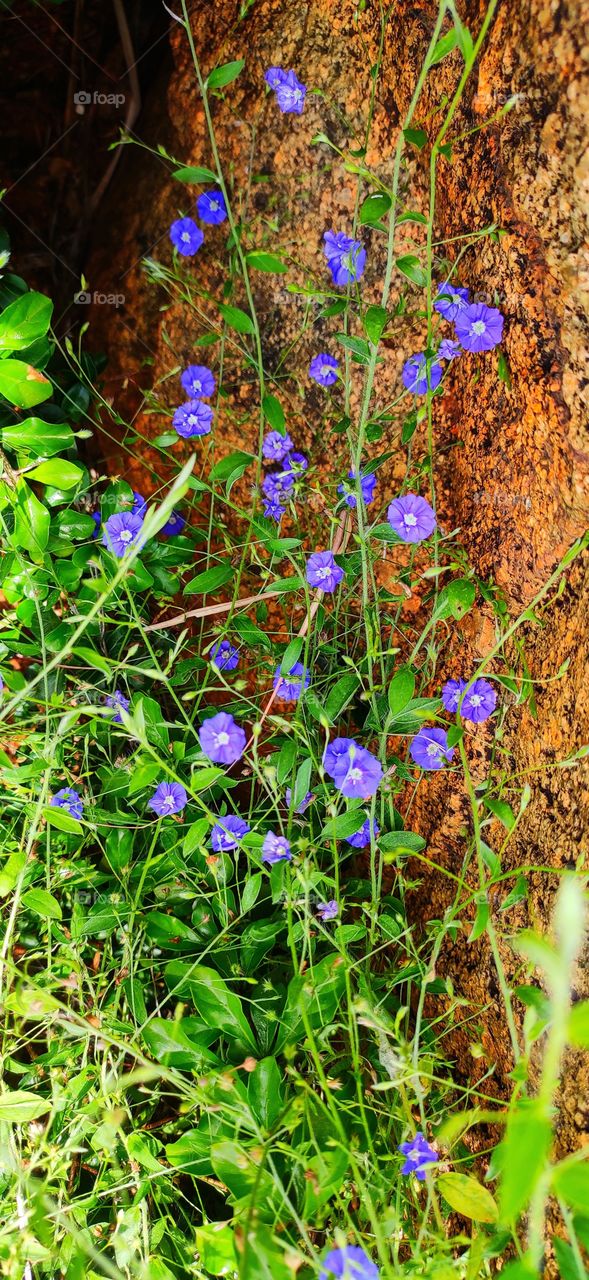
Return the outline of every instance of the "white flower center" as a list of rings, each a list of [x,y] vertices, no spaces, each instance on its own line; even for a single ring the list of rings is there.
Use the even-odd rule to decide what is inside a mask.
[[[479,335],[484,333],[486,328],[484,320],[478,320],[473,323],[471,327],[473,332]]]
[[[175,802],[174,803],[174,798],[172,794],[167,794],[163,802],[163,806],[169,808],[173,807]]]
[[[412,513],[407,513],[403,516],[403,520],[406,527],[415,527],[417,524],[417,520],[416,516]]]
[[[426,752],[427,756],[433,757],[437,755],[441,750],[440,745],[432,742],[428,746]]]
[[[482,701],[482,697],[479,695],[471,695],[470,698],[471,705],[476,706],[480,705]]]
[[[132,538],[132,534],[130,530],[124,529],[120,534],[120,540],[125,543],[129,542]]]
[[[229,744],[229,734],[225,731],[223,731],[219,733],[218,732],[216,740],[218,746],[223,746]]]
[[[212,211],[217,211],[219,208],[219,202],[215,200],[211,200],[210,205],[211,212]]]
[[[190,234],[186,231],[184,231],[181,236],[182,241],[186,243],[190,242]]]
[[[361,770],[357,767],[349,769],[348,777],[350,780],[357,781],[361,780],[362,775]]]

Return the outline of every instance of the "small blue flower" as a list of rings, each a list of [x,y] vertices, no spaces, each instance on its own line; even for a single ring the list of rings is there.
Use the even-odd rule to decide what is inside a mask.
[[[451,339],[446,338],[441,341],[437,354],[439,359],[443,359],[451,361],[459,357],[463,353],[459,343]]]
[[[133,491],[133,503],[131,509],[133,513],[139,516],[143,521],[147,508],[147,500],[141,494],[136,491]]]
[[[276,462],[282,462],[293,447],[293,443],[291,437],[287,434],[282,434],[274,429],[265,435],[262,446],[263,457],[268,460]]]
[[[419,495],[408,493],[392,501],[387,512],[388,522],[403,542],[416,543],[428,539],[437,527],[436,517],[430,504]]]
[[[112,723],[122,724],[121,710],[128,711],[130,704],[130,700],[119,690],[115,690],[114,695],[108,695],[105,700],[105,705],[116,712],[112,719]]]
[[[339,907],[336,900],[331,900],[324,902],[317,903],[317,914],[324,923],[338,917],[339,911]]]
[[[95,511],[91,513],[91,514],[95,527],[92,533],[92,539],[95,540],[99,535],[101,524],[101,515],[100,511]]]
[[[273,687],[280,699],[287,701],[297,701],[301,695],[310,685],[310,674],[301,662],[297,662],[291,668],[288,674],[283,676],[279,665],[276,669],[273,681]]]
[[[344,570],[337,564],[331,551],[314,552],[307,561],[306,568],[306,578],[310,586],[320,589],[325,592],[333,592],[344,577]]]
[[[446,281],[438,286],[438,292],[433,304],[435,310],[448,321],[454,321],[459,313],[465,309],[468,304],[469,292],[467,288],[457,286]]]
[[[226,764],[235,763],[243,754],[246,744],[246,736],[244,730],[229,713],[220,712],[204,721],[198,733],[199,742],[203,752],[213,763]]]
[[[266,834],[262,847],[262,861],[269,864],[273,864],[283,861],[292,861],[292,855],[289,841],[285,838],[271,831]]]
[[[223,639],[214,645],[210,652],[211,662],[220,670],[232,670],[237,667],[239,660],[239,652],[227,639]]]
[[[347,236],[343,233],[329,231],[324,234],[324,251],[334,283],[338,286],[343,286],[362,277],[366,261],[366,251],[361,242]]]
[[[192,218],[186,217],[173,222],[170,228],[170,240],[179,253],[184,256],[191,256],[196,253],[203,243],[204,239],[203,233]]]
[[[425,770],[434,771],[442,769],[446,763],[450,762],[454,754],[454,747],[448,747],[448,734],[446,730],[433,726],[424,726],[413,739],[409,748],[410,754],[415,763]]]
[[[438,362],[428,363],[423,353],[418,353],[407,360],[403,366],[402,373],[403,384],[408,391],[418,395],[426,394],[428,390],[434,391],[440,383],[443,372],[442,365]]]
[[[279,474],[284,475],[291,472],[296,476],[298,472],[305,472],[308,468],[308,459],[302,453],[295,451],[291,451],[285,460],[285,466],[284,471]]]
[[[226,220],[227,216],[227,209],[223,193],[219,188],[211,191],[202,193],[197,200],[197,212],[200,219],[206,224],[217,225]]]
[[[335,384],[338,379],[339,362],[328,353],[321,353],[312,358],[309,368],[309,376],[321,386],[326,388]]]
[[[177,511],[173,510],[168,520],[159,532],[165,536],[176,536],[181,534],[186,524],[185,518]]]
[[[455,714],[458,709],[460,699],[466,687],[466,683],[463,679],[455,680],[450,679],[443,685],[441,697],[444,709],[451,714]]]
[[[220,819],[213,827],[211,833],[211,844],[214,852],[228,852],[236,848],[244,837],[251,829],[247,822],[237,815],[228,815]]]
[[[380,762],[369,750],[360,746],[353,741],[347,753],[340,756],[334,767],[333,780],[336,787],[346,798],[360,798],[367,799],[375,793],[382,779],[383,771]]]
[[[314,796],[312,792],[307,792],[296,809],[293,811],[298,815],[302,815],[314,800]],[[291,788],[286,788],[285,795],[285,800],[288,807],[290,808],[292,799],[292,792]]]
[[[362,497],[365,505],[369,505],[373,501],[376,487],[376,475],[373,473],[360,476],[360,485]],[[355,509],[357,505],[357,498],[355,484],[350,485],[343,481],[338,487],[337,492],[343,495],[346,503],[350,508]],[[354,483],[357,475],[353,469],[348,472],[348,477]]]
[[[437,1152],[427,1141],[422,1133],[418,1132],[412,1140],[404,1142],[397,1147],[398,1151],[405,1156],[405,1162],[400,1170],[403,1175],[415,1174],[418,1181],[424,1182],[426,1177],[426,1170],[439,1159]]]
[[[372,1261],[361,1247],[350,1245],[346,1245],[331,1250],[323,1257],[319,1280],[374,1280],[378,1280],[379,1272],[377,1265]]]
[[[280,503],[286,505],[294,486],[294,476],[290,468],[281,472],[274,471],[267,474],[262,481],[262,489],[264,496],[271,501]]]
[[[187,804],[187,794],[184,787],[177,783],[164,782],[160,783],[148,802],[148,808],[152,809],[159,817],[164,817],[181,812]]]
[[[476,723],[484,722],[491,716],[495,709],[497,701],[497,693],[493,686],[483,678],[479,678],[469,685],[462,701],[461,714],[464,718]]]
[[[379,829],[375,821],[367,818],[360,830],[354,834],[346,838],[348,844],[356,848],[365,848],[371,844],[371,827],[375,841],[379,834]]]
[[[457,339],[465,350],[475,353],[484,352],[492,349],[502,341],[504,319],[498,308],[491,308],[482,303],[476,303],[468,306],[458,314],[455,320],[455,330]]]
[[[211,407],[200,400],[194,399],[187,402],[175,410],[173,417],[172,424],[178,434],[184,438],[207,435],[210,431],[214,413]]]
[[[265,74],[265,81],[275,93],[278,107],[283,114],[290,113],[302,114],[304,106],[306,91],[306,87],[297,77],[293,70],[286,71],[277,67],[271,67]]]
[[[50,807],[54,807],[63,809],[72,817],[78,820],[82,818],[84,803],[78,792],[71,788],[63,788],[54,795],[49,802]]]
[[[279,524],[284,514],[284,508],[275,500],[269,499],[265,499],[263,503],[263,515],[267,518],[271,518]]]
[[[355,740],[345,737],[339,737],[334,739],[327,745],[323,759],[323,767],[326,773],[333,779],[335,776],[336,770],[344,759],[349,761],[351,749],[357,747]]]
[[[142,518],[130,511],[113,514],[107,520],[104,527],[105,531],[103,536],[102,543],[117,558],[123,558],[128,552],[139,540],[143,526]]]
[[[208,398],[214,394],[216,384],[214,375],[207,366],[195,365],[190,364],[181,374],[181,384],[190,400]]]

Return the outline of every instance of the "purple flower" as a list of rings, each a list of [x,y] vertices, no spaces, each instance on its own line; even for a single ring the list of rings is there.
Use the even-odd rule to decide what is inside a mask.
[[[138,540],[143,526],[143,519],[131,511],[113,514],[107,520],[104,526],[105,530],[102,542],[115,557],[122,558]]]
[[[368,817],[360,830],[354,834],[346,838],[348,844],[356,848],[364,848],[371,844],[371,827],[375,841],[378,836],[379,829],[376,823]]]
[[[339,907],[336,900],[330,900],[326,902],[321,902],[317,904],[317,913],[321,920],[325,922],[337,918],[339,911]]]
[[[351,750],[358,747],[353,739],[345,737],[338,737],[328,744],[325,751],[323,759],[323,767],[325,772],[334,780],[337,768],[341,766],[343,760],[349,761],[351,758]]]
[[[83,814],[83,809],[84,803],[78,792],[71,788],[63,788],[54,795],[49,802],[50,807],[56,807],[64,810],[76,819],[81,819]]]
[[[189,399],[197,399],[208,398],[214,394],[216,384],[214,375],[208,367],[199,365],[190,365],[181,373],[181,384]]]
[[[265,836],[262,847],[262,861],[270,864],[274,864],[283,861],[291,861],[292,857],[289,840],[270,831]]]
[[[308,465],[308,461],[305,455],[296,451],[290,452],[285,460],[285,471],[279,474],[295,473],[307,471]]]
[[[438,362],[428,362],[424,353],[419,353],[409,358],[404,364],[402,371],[402,378],[403,384],[408,391],[418,395],[426,394],[428,390],[434,391],[440,383],[443,372],[442,365]]]
[[[437,354],[439,359],[444,359],[450,361],[460,356],[462,352],[460,344],[451,339],[446,338],[441,341]]]
[[[283,114],[288,113],[302,114],[304,106],[306,87],[297,77],[293,70],[285,71],[280,68],[272,67],[265,74],[265,81],[275,93],[278,107]]]
[[[269,432],[264,438],[262,448],[262,454],[265,459],[277,462],[282,462],[293,447],[292,440],[288,433],[283,435],[279,432],[274,430]]]
[[[95,525],[95,527],[92,533],[92,540],[96,539],[99,535],[101,524],[101,515],[100,511],[93,511],[91,515]]]
[[[321,386],[326,388],[335,384],[338,378],[339,362],[328,353],[320,353],[312,359],[309,368],[309,377]]]
[[[211,191],[202,193],[198,198],[196,205],[199,218],[206,224],[217,225],[226,220],[227,216],[227,209],[223,193],[219,188]]]
[[[377,1265],[372,1261],[361,1247],[350,1245],[346,1245],[331,1250],[323,1257],[319,1280],[329,1280],[334,1277],[338,1280],[378,1280],[379,1272]]]
[[[269,501],[285,505],[288,501],[295,482],[293,473],[289,470],[282,471],[272,471],[265,476],[262,482],[262,492]]]
[[[173,510],[168,520],[160,530],[160,534],[167,536],[175,536],[180,535],[186,524],[186,520],[178,511]]]
[[[458,709],[459,702],[466,685],[464,680],[460,679],[458,680],[449,680],[443,685],[441,696],[444,709],[451,714],[455,714]]]
[[[377,789],[382,779],[382,767],[379,761],[371,752],[352,741],[347,753],[342,755],[335,765],[333,779],[336,788],[347,798],[367,798],[373,795]]]
[[[449,748],[447,743],[448,735],[446,730],[431,726],[424,726],[414,738],[410,744],[410,754],[415,763],[425,770],[438,770],[443,768],[444,764],[450,762],[454,753],[454,747]]]
[[[283,676],[279,665],[276,669],[273,681],[273,687],[280,699],[287,701],[297,701],[301,695],[310,685],[310,674],[302,663],[298,662],[293,665],[288,673]]]
[[[298,806],[294,811],[296,814],[301,815],[305,812],[314,799],[313,793],[309,792],[305,794],[305,795]],[[288,807],[291,807],[292,793],[291,788],[286,788],[285,795],[285,800]]]
[[[497,701],[497,693],[493,686],[485,679],[479,678],[469,685],[462,701],[461,714],[464,718],[476,723],[484,722],[494,712]]]
[[[334,283],[338,286],[343,286],[361,278],[364,271],[366,259],[366,251],[361,242],[347,236],[341,232],[327,231],[324,235],[324,251]]]
[[[338,487],[337,492],[343,495],[346,503],[350,508],[355,509],[357,505],[357,499],[355,483],[356,476],[353,469],[348,472],[349,479],[354,482],[351,486],[345,482],[341,483]],[[364,504],[368,505],[373,501],[376,487],[376,475],[373,473],[360,476],[360,485],[362,497]]]
[[[284,509],[276,500],[266,499],[263,504],[263,515],[268,518],[274,519],[279,524],[284,514]]]
[[[344,570],[337,564],[331,551],[326,550],[312,554],[307,561],[306,568],[306,575],[307,581],[311,587],[318,588],[325,592],[333,592],[344,577]]]
[[[105,700],[106,706],[115,710],[115,714],[112,718],[112,723],[122,723],[121,710],[128,711],[130,704],[130,700],[124,696],[120,690],[115,690],[114,695],[108,695]]]
[[[427,1141],[422,1133],[418,1132],[412,1140],[403,1143],[398,1146],[398,1151],[405,1156],[405,1162],[400,1170],[403,1175],[415,1174],[416,1178],[421,1182],[425,1181],[426,1169],[432,1164],[438,1161],[439,1157],[435,1150]]]
[[[136,491],[133,491],[133,503],[131,509],[133,513],[137,515],[143,520],[147,509],[147,501],[141,494]]]
[[[408,493],[392,501],[387,514],[389,523],[402,541],[412,543],[417,543],[430,537],[437,526],[436,517],[429,503],[420,496],[412,493]]]
[[[190,256],[196,253],[203,243],[204,239],[203,233],[192,218],[186,217],[173,222],[170,228],[170,240],[179,253],[184,256]]]
[[[233,670],[237,667],[239,660],[239,652],[227,639],[223,639],[213,646],[210,653],[211,660],[218,670]]]
[[[469,292],[467,288],[456,286],[446,281],[438,286],[438,293],[433,303],[434,309],[448,321],[453,321],[468,305]]]
[[[246,735],[241,726],[236,723],[232,715],[225,712],[219,712],[203,722],[198,734],[199,742],[202,750],[214,763],[231,764],[237,761],[243,754],[246,744]]]
[[[184,438],[207,435],[210,431],[212,420],[214,415],[213,410],[209,405],[198,399],[194,399],[186,402],[175,410],[173,417],[172,424],[178,434]]]
[[[504,320],[498,308],[491,308],[482,303],[475,303],[468,306],[456,317],[455,324],[456,337],[465,350],[476,353],[491,350],[501,342]]]
[[[184,787],[177,783],[169,783],[164,781],[159,784],[148,802],[148,808],[152,809],[159,817],[166,817],[181,812],[187,804],[187,794]]]
[[[241,840],[251,829],[247,822],[237,815],[227,815],[219,820],[213,827],[211,833],[211,845],[215,852],[227,852],[238,847]]]

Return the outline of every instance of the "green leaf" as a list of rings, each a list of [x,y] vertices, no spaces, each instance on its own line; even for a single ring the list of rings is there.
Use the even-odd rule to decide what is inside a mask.
[[[443,618],[451,616],[458,620],[473,607],[476,591],[474,583],[466,579],[456,579],[445,587],[440,594],[435,614],[436,618]]]
[[[216,1057],[207,1047],[189,1036],[182,1027],[182,1023],[157,1017],[152,1019],[142,1030],[142,1037],[152,1056],[161,1064],[182,1070],[201,1069],[207,1064],[217,1062]]]
[[[368,196],[364,201],[360,207],[359,214],[359,221],[361,225],[375,226],[383,216],[387,214],[391,207],[392,201],[390,196],[383,193],[376,193]]]
[[[83,834],[83,828],[78,820],[76,819],[64,809],[58,806],[48,806],[43,807],[43,815],[48,824],[63,832],[75,834]]]
[[[247,914],[254,906],[259,896],[263,883],[263,877],[261,873],[257,872],[248,878],[244,886],[241,898],[241,910],[243,914]]]
[[[537,1100],[521,1099],[510,1107],[504,1139],[499,1149],[499,1156],[502,1173],[500,1188],[501,1219],[507,1225],[514,1224],[529,1203],[540,1178],[544,1171],[552,1140],[552,1131],[550,1122]]]
[[[396,259],[395,265],[402,275],[420,287],[424,287],[427,283],[427,274],[422,267],[420,261],[415,255],[409,254]]]
[[[222,65],[212,71],[207,78],[206,83],[207,88],[212,90],[222,88],[234,81],[240,74],[245,64],[245,59],[239,59]]]
[[[342,333],[337,333],[335,337],[345,349],[349,350],[359,363],[366,364],[370,361],[370,349],[366,340],[361,338],[354,338]]]
[[[41,374],[31,365],[17,359],[0,360],[0,394],[12,405],[22,408],[29,408],[42,402],[50,397],[52,393],[52,383]]]
[[[216,1028],[218,1032],[243,1041],[252,1052],[256,1052],[257,1047],[253,1034],[243,1011],[243,1004],[241,998],[232,992],[222,976],[212,969],[201,965],[185,965],[179,962],[172,962],[166,966],[165,974],[168,985],[174,989],[178,986],[178,993],[188,992],[200,1017],[208,1026]]]
[[[262,404],[262,408],[264,415],[272,428],[283,434],[285,426],[285,413],[279,400],[275,395],[268,393],[263,397]]]
[[[55,897],[48,891],[38,888],[34,888],[24,894],[22,900],[24,906],[35,914],[47,919],[60,920],[62,916],[61,906]]]
[[[451,52],[452,52],[459,42],[458,32],[453,26],[449,32],[439,39],[427,61],[428,66],[432,66],[441,61]]]
[[[197,593],[206,594],[215,591],[235,577],[235,571],[231,565],[216,565],[198,575],[187,583],[184,589],[184,594],[193,594]]]
[[[281,675],[288,675],[293,667],[298,661],[302,651],[304,643],[303,637],[295,637],[287,646],[280,664],[280,671]]]
[[[484,797],[484,803],[486,808],[500,821],[507,831],[511,831],[515,824],[515,817],[511,808],[505,801],[488,797]]]
[[[436,1188],[443,1196],[452,1209],[464,1216],[479,1222],[494,1223],[498,1218],[498,1209],[492,1194],[474,1178],[469,1176],[457,1173],[445,1173],[436,1178]]]
[[[386,309],[380,306],[373,305],[368,308],[363,317],[363,326],[368,338],[373,345],[377,345],[383,332],[387,322],[388,314]]]
[[[22,479],[17,482],[16,490],[17,500],[14,510],[15,522],[11,540],[14,546],[18,548],[25,548],[36,563],[41,563],[43,559],[43,554],[48,542],[51,517],[49,511],[39,500],[27,484]]]
[[[247,265],[257,270],[267,273],[283,274],[288,271],[288,267],[278,255],[271,253],[260,251],[251,251],[246,256],[246,261]]]
[[[578,1157],[572,1156],[554,1166],[553,1175],[553,1187],[558,1196],[574,1208],[586,1213],[589,1202],[589,1163],[586,1159],[581,1162]]]
[[[173,171],[172,177],[186,184],[192,184],[197,185],[210,182],[218,183],[217,175],[211,170],[205,167],[195,166],[184,166]]]
[[[392,714],[397,714],[404,710],[413,697],[415,686],[415,675],[409,667],[402,667],[395,674],[389,685],[388,692],[388,705]]]
[[[83,469],[73,463],[60,458],[42,463],[33,469],[27,472],[27,478],[32,479],[41,483],[54,486],[66,490],[73,488],[78,484],[83,475]]]
[[[361,683],[359,677],[354,674],[350,673],[341,676],[330,690],[325,703],[326,713],[331,723],[335,722],[349,704],[357,692]]]
[[[7,306],[0,316],[0,350],[21,350],[28,347],[34,341],[45,336],[49,328],[53,307],[52,301],[47,297],[39,293],[31,291],[18,298]]]
[[[47,457],[68,449],[74,445],[74,434],[70,427],[65,424],[57,424],[45,422],[39,418],[31,417],[13,426],[4,427],[1,432],[2,443],[5,447],[37,457]]]
[[[224,482],[230,479],[238,478],[243,475],[248,466],[256,460],[254,455],[245,451],[237,450],[219,460],[212,469],[210,475],[211,482],[218,481]]]
[[[214,1276],[235,1275],[239,1269],[235,1248],[235,1238],[233,1228],[227,1223],[212,1223],[196,1228],[196,1248],[198,1256],[199,1266],[207,1274]]]
[[[310,781],[313,765],[312,759],[308,758],[302,763],[297,771],[295,782],[293,798],[293,807],[295,811],[302,803],[309,791]]]
[[[426,132],[420,129],[406,128],[403,133],[406,142],[417,147],[418,149],[422,149],[428,142],[428,137]],[[418,215],[420,221],[423,215]],[[427,223],[427,219],[422,219]],[[406,216],[404,220],[408,220]]]
[[[227,304],[218,304],[219,311],[228,326],[237,332],[250,335],[255,333],[255,325],[250,315],[241,309]]]
[[[398,855],[402,853],[416,853],[425,848],[426,842],[421,836],[416,833],[401,830],[388,833],[379,837],[379,845],[385,854]]]
[[[576,1047],[589,1048],[589,1000],[585,1000],[574,1004],[570,1012],[568,1034],[568,1038],[571,1044]]]
[[[320,840],[333,839],[341,839],[356,834],[362,827],[366,820],[366,812],[362,809],[356,809],[341,814],[327,822],[320,834]]]
[[[31,1092],[22,1090],[13,1092],[0,1093],[0,1122],[17,1123],[27,1123],[34,1120],[47,1113],[50,1109],[50,1103]]]
[[[256,1120],[264,1130],[270,1130],[278,1117],[283,1106],[282,1093],[282,1078],[275,1057],[267,1057],[258,1061],[255,1069],[249,1077],[248,1086],[248,1102]]]

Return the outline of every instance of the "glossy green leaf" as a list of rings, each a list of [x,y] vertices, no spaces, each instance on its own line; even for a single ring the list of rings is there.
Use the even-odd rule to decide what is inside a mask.
[[[251,316],[240,308],[226,304],[219,304],[218,308],[221,315],[229,327],[239,333],[250,335],[255,333],[255,326]]]
[[[27,478],[44,484],[56,486],[67,491],[77,486],[83,474],[82,468],[71,462],[61,459],[54,459],[43,463],[27,472]]]
[[[288,267],[278,255],[271,253],[260,251],[251,251],[246,256],[246,262],[249,267],[266,273],[283,274],[288,271]]]
[[[30,291],[9,304],[0,315],[0,350],[16,351],[26,348],[37,339],[43,337],[49,329],[53,307],[52,301],[47,297],[34,291]]]
[[[208,89],[218,89],[226,86],[234,81],[240,74],[245,64],[245,59],[239,59],[222,65],[212,71],[207,78],[206,84]]]
[[[52,393],[52,383],[31,365],[17,359],[0,360],[0,394],[12,405],[22,408],[30,408],[48,399]]]

